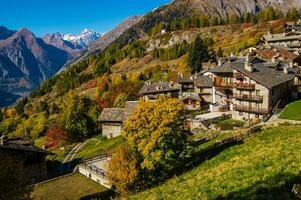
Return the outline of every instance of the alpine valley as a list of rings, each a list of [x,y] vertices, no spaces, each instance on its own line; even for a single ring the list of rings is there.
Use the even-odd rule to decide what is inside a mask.
[[[8,106],[16,102],[19,98],[28,96],[31,92],[46,80],[56,74],[62,71],[71,63],[86,53],[91,54],[92,48],[102,49],[102,50],[118,37],[127,29],[133,25],[139,18],[135,17],[128,19],[106,34],[105,35],[85,28],[81,33],[77,35],[56,33],[48,34],[41,38],[35,36],[30,30],[23,28],[17,31],[11,30],[3,26],[0,27],[0,90],[1,96],[0,103],[0,107]]]

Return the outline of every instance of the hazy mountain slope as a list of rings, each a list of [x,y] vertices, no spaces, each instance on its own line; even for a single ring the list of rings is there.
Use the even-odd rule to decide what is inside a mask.
[[[132,16],[134,17],[130,17],[120,24],[115,28],[109,32],[104,35],[88,48],[88,54],[98,50],[102,51],[103,50],[108,46],[115,40],[125,31],[131,27],[139,21],[142,17],[140,16]]]
[[[76,64],[78,62],[90,55],[93,54],[103,51],[106,48],[117,39],[127,30],[136,24],[142,17],[143,16],[133,16],[128,18],[117,26],[114,29],[100,37],[99,39],[90,45],[87,49],[86,53],[73,63],[70,63],[70,65]],[[60,72],[64,70],[66,66],[60,71]]]
[[[0,40],[4,40],[11,36],[16,32],[14,31],[10,30],[3,26],[0,26]]]
[[[25,96],[44,81],[56,73],[67,61],[69,57],[68,53],[65,51],[45,43],[42,39],[35,37],[35,35],[27,29],[24,28],[17,32],[16,32],[10,37],[4,40],[0,40],[0,90],[8,94]],[[4,102],[2,98],[0,104],[3,105],[9,105],[12,101]]]

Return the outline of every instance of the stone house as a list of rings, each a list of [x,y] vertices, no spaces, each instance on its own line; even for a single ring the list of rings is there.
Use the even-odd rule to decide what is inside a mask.
[[[121,133],[122,127],[125,121],[130,117],[132,113],[135,109],[138,103],[137,101],[127,101],[125,107],[126,108],[104,108],[100,116],[98,121],[101,123],[102,135],[105,137],[110,139],[119,136]]]
[[[249,119],[247,120],[256,119],[263,120],[271,114],[274,108],[280,101],[288,98],[294,85],[294,79],[295,75],[290,74],[291,70],[288,66],[284,66],[279,62],[266,62],[255,57],[251,58],[247,57],[248,58],[237,58],[235,61],[229,62],[211,71],[213,75],[212,78],[214,82],[213,93],[213,102],[218,105],[226,105],[227,109],[234,111],[233,117],[240,119]]]
[[[271,34],[270,32],[266,35],[264,35],[262,39],[264,48],[275,48],[273,47],[280,48],[284,48],[291,51],[300,51],[301,49],[301,32],[293,30],[293,31],[286,32],[278,34]]]
[[[116,137],[120,135],[122,127],[123,122],[124,110],[126,109],[122,108],[104,108],[99,118],[99,122],[101,123],[102,129],[102,135],[105,137],[110,139]]]
[[[47,178],[46,156],[51,154],[53,154],[49,152],[39,148],[31,144],[27,141],[23,139],[19,138],[8,139],[3,136],[0,139],[0,154],[2,159],[5,159],[5,157],[9,157],[21,163],[23,163],[22,167],[24,174],[25,181],[30,185],[36,183],[46,180]]]
[[[143,86],[139,92],[139,95],[143,97],[144,100],[154,100],[160,96],[168,96],[174,98],[178,98],[179,96],[180,86],[179,84],[163,82],[157,82],[153,83],[149,82],[146,82]]]
[[[191,111],[200,110],[202,109],[201,102],[202,104],[202,99],[195,93],[186,93],[182,95],[181,95],[180,99],[182,100],[185,106],[186,110]]]
[[[201,110],[207,109],[207,105],[208,105],[212,103],[212,92],[213,82],[210,77],[201,75],[200,74],[196,74],[188,77],[178,76],[177,78],[177,82],[180,86],[181,84],[180,98],[184,100],[184,104],[187,105],[187,100],[190,100],[190,102],[194,102],[193,105]],[[200,105],[200,106],[194,104],[198,101]]]

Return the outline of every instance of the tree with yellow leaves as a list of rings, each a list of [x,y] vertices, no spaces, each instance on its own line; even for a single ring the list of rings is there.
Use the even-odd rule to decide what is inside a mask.
[[[132,150],[127,146],[122,146],[118,148],[114,152],[113,156],[108,163],[108,169],[109,179],[114,186],[116,187],[117,191],[121,196],[125,196],[137,178],[138,173],[137,168],[137,163]]]
[[[130,148],[132,149],[136,156],[139,170],[139,179],[143,181],[142,185],[155,183],[168,177],[176,173],[179,168],[183,165],[183,159],[185,155],[185,149],[187,146],[188,131],[184,128],[185,112],[183,103],[178,99],[164,97],[160,97],[155,102],[145,101],[141,101],[138,107],[131,117],[127,121],[123,129],[122,134]]]

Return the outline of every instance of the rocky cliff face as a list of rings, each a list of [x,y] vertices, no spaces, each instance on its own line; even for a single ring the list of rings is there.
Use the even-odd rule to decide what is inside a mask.
[[[8,105],[14,102],[17,97],[26,95],[39,85],[44,81],[53,75],[66,63],[70,56],[68,52],[46,43],[41,39],[36,37],[32,32],[27,29],[23,28],[5,39],[0,40],[0,87],[1,95],[5,94],[6,98],[0,98],[0,106]]]
[[[122,45],[126,45],[131,41],[142,38],[145,34],[145,32],[158,23],[163,22],[170,22],[177,19],[193,16],[204,15],[212,16],[216,16],[224,18],[232,14],[237,14],[235,15],[241,16],[246,13],[256,13],[268,7],[272,6],[285,12],[294,7],[301,8],[301,0],[174,0],[172,3],[162,6],[147,14],[136,24],[122,34],[116,41],[118,43]]]
[[[301,1],[297,0],[189,0],[185,1],[187,6],[199,13],[206,13],[212,15],[216,15],[221,17],[225,17],[230,14],[234,14],[241,15],[248,12],[253,13],[257,12],[261,10],[270,6],[286,11],[290,8],[295,7],[301,7]],[[176,4],[182,4],[184,0],[178,0],[173,3]]]
[[[43,40],[46,44],[51,45],[60,49],[67,52],[69,60],[71,60],[78,57],[82,54],[82,47],[81,47],[74,43],[63,39],[63,35],[59,33],[54,33],[56,34],[48,34],[43,37]]]

